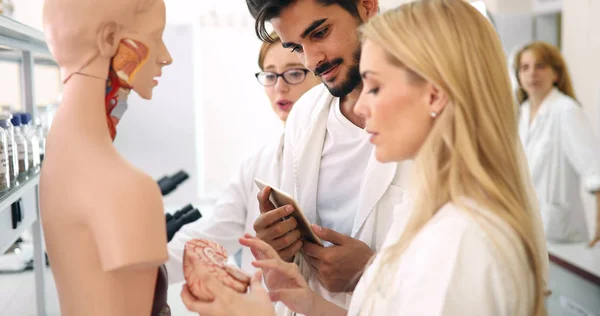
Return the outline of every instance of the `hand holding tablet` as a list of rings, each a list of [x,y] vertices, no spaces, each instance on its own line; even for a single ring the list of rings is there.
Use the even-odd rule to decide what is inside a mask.
[[[289,220],[286,218],[291,218],[295,219],[295,223],[300,233],[302,239],[323,247],[323,243],[321,240],[314,232],[311,227],[311,225],[299,206],[292,196],[276,188],[274,188],[260,179],[255,179],[255,183],[261,191],[268,187],[270,188],[270,201],[277,210],[265,210],[261,209],[261,213],[266,213],[279,210],[281,207],[289,205],[294,209],[291,213],[287,212],[281,213],[285,216],[280,217],[285,221]],[[273,247],[277,250],[278,247]]]

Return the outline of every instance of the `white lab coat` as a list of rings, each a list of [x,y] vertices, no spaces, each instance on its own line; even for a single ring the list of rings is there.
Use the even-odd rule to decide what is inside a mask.
[[[584,208],[580,194],[580,185],[583,181],[584,188],[589,192],[594,192],[600,189],[600,165],[598,160],[600,156],[599,143],[582,109],[573,99],[562,93],[557,89],[553,89],[543,102],[530,126],[530,102],[524,102],[521,108],[519,127],[519,131],[530,169],[532,179],[537,195],[545,231],[548,240],[567,242],[577,242],[589,240]]]
[[[393,211],[398,215],[386,240],[383,250],[367,270],[357,286],[348,316],[369,315],[413,315],[446,316],[481,315],[508,316],[530,316],[534,301],[534,283],[525,251],[516,233],[495,215],[477,206],[471,200],[466,200],[469,207],[478,217],[474,216],[455,204],[449,203],[442,207],[414,238],[399,260],[390,265],[381,266],[382,254],[399,240],[406,222],[405,215],[405,207],[398,207]],[[385,271],[382,279],[374,280],[375,273],[380,273],[381,269]],[[369,290],[374,294],[370,299],[365,299]],[[377,283],[371,288],[373,281]]]
[[[257,196],[259,191],[254,182],[254,178],[259,178],[274,186],[278,186],[280,182],[283,147],[283,135],[277,142],[265,146],[243,160],[235,177],[229,184],[214,206],[212,216],[183,226],[175,235],[168,245],[169,259],[166,264],[170,284],[184,281],[182,262],[183,250],[186,242],[197,237],[213,241],[225,247],[229,255],[233,255],[242,247],[239,243],[239,239],[246,233],[255,234],[253,226],[256,219],[260,214]],[[249,248],[243,246],[241,262],[241,268],[252,276],[256,269],[250,264],[254,259]]]
[[[281,188],[294,196],[310,222],[316,223],[317,215],[316,205],[317,199],[317,190],[322,152],[325,138],[327,121],[331,104],[334,98],[322,83],[313,88],[302,96],[292,110],[286,124],[282,181]],[[402,186],[406,180],[407,171],[410,167],[409,163],[400,164],[394,163],[382,164],[377,161],[373,152],[368,163],[366,170],[354,170],[352,166],[347,166],[349,172],[365,173],[360,190],[356,216],[352,230],[351,237],[363,241],[374,250],[379,250],[391,225],[393,216],[392,212],[395,205],[402,202],[405,191]],[[341,307],[348,308],[352,295],[345,293],[331,293],[321,286],[315,275],[312,274],[308,266],[299,254],[296,260],[311,289],[326,299]],[[294,314],[279,302],[277,306],[277,314],[281,316]]]

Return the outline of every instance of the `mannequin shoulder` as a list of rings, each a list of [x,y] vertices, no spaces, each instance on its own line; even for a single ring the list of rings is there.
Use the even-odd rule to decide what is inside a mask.
[[[163,208],[161,192],[157,182],[148,175],[120,157],[111,158],[107,157],[103,157],[96,161],[98,167],[90,170],[87,177],[80,179],[81,185],[85,186],[85,195],[90,199],[94,198],[94,194],[98,196],[97,200],[105,210],[112,210],[121,214],[126,213],[128,214],[141,212],[146,213],[157,212]]]
[[[148,205],[154,203],[158,203],[162,208],[162,195],[159,187],[156,181],[147,174],[140,170],[128,164],[124,164],[116,168],[116,172],[111,175],[112,188],[114,196],[121,196],[126,197],[126,200],[139,205]]]

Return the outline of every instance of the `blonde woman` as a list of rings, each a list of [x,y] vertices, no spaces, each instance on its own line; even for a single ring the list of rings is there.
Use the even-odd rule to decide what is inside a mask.
[[[307,315],[495,315],[518,316],[544,315],[544,288],[547,259],[539,215],[530,189],[517,129],[517,114],[512,97],[506,62],[498,36],[488,21],[468,3],[457,0],[423,0],[406,4],[371,21],[362,28],[364,38],[360,69],[364,86],[355,111],[366,119],[366,127],[376,148],[377,159],[383,162],[415,159],[413,200],[406,206],[412,209],[409,219],[399,210],[382,250],[363,275],[352,296],[349,311],[327,302],[310,291],[294,265],[281,261],[274,250],[256,238],[248,236],[241,240],[259,260],[252,264],[262,269],[270,292],[266,293],[260,286],[260,272],[254,278],[249,295],[237,295],[208,276],[203,279],[217,298],[211,302],[194,301],[185,288],[182,295],[189,309],[208,315],[273,315],[269,300],[281,301],[296,312]]]
[[[593,246],[600,241],[600,165],[598,161],[600,150],[597,139],[590,124],[576,98],[567,66],[559,50],[550,44],[542,42],[535,42],[525,46],[517,53],[514,64],[519,86],[517,95],[521,108],[519,130],[531,171],[531,175],[538,198],[546,235],[549,240],[561,242],[576,242],[589,241],[589,236],[585,212],[580,193],[582,183],[586,190],[596,196],[596,230],[589,245]]]

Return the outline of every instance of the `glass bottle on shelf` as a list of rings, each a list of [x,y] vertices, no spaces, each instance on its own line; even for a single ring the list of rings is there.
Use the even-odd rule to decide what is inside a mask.
[[[0,127],[0,192],[4,192],[10,188],[10,182],[8,157],[7,142],[7,131]]]
[[[7,133],[7,148],[8,156],[9,176],[12,187],[17,185],[19,172],[18,157],[17,147],[15,139],[15,132],[14,127],[11,122],[12,115],[4,113],[0,114],[0,128],[4,129]]]
[[[18,178],[22,181],[27,178],[29,167],[28,143],[22,132],[21,127],[21,119],[20,115],[14,115],[11,120],[11,122],[14,127],[14,132],[15,140],[17,147],[19,174]]]
[[[40,165],[44,159],[45,154],[46,138],[46,134],[39,118],[35,118],[35,133],[38,138],[39,143],[40,157]]]
[[[27,113],[18,113],[21,117],[21,127],[24,134],[26,138],[28,143],[29,163],[29,173],[36,173],[39,168],[40,162],[39,141],[31,122],[32,118],[31,114]]]

